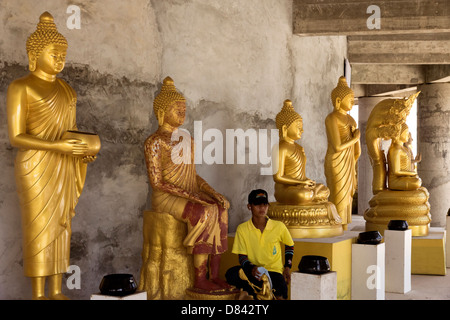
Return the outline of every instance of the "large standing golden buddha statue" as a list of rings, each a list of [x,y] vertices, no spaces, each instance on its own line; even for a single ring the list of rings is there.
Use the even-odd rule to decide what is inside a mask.
[[[160,92],[154,100],[154,111],[160,128],[145,140],[145,156],[152,193],[151,202],[151,211],[144,212],[144,237],[143,264],[141,272],[140,289],[147,291],[150,299],[182,299],[186,290],[192,285],[191,294],[218,293],[231,288],[227,283],[219,278],[220,257],[227,249],[228,217],[229,203],[224,196],[215,191],[204,179],[197,175],[194,160],[194,140],[188,136],[177,136],[180,126],[185,122],[186,100],[176,89],[172,79],[168,76],[164,81]],[[191,266],[193,261],[193,273]],[[184,147],[177,149],[180,145]]]
[[[334,108],[333,112],[326,117],[325,121],[328,144],[325,160],[325,174],[328,188],[330,189],[330,201],[335,204],[338,213],[342,220],[344,230],[347,229],[347,224],[351,223],[352,208],[353,196],[357,187],[356,163],[361,153],[360,144],[360,132],[354,119],[347,113],[352,109],[354,102],[354,93],[348,86],[345,77],[340,77],[337,85],[331,94],[331,98]]]
[[[23,264],[25,276],[31,277],[33,299],[68,299],[61,292],[62,274],[66,273],[69,266],[71,227],[71,220],[75,214],[74,210],[84,186],[87,164],[95,159],[95,153],[87,154],[92,146],[80,139],[66,137],[67,132],[76,130],[76,93],[66,82],[56,76],[63,70],[68,46],[66,39],[57,30],[52,16],[47,11],[41,15],[36,31],[27,39],[27,49],[30,73],[24,77],[14,81],[9,85],[7,95],[7,113],[10,144],[18,149],[15,165],[15,174],[22,215],[23,251]],[[45,285],[47,277],[49,285],[48,298],[45,295]]]
[[[369,155],[371,156],[374,171],[373,196],[369,202],[370,208],[363,214],[366,221],[366,230],[376,230],[383,232],[391,220],[406,220],[414,236],[424,236],[428,234],[429,226],[431,221],[430,206],[428,202],[429,194],[426,188],[422,187],[422,182],[417,173],[415,165],[418,159],[412,159],[412,154],[407,145],[409,138],[409,132],[406,120],[414,100],[419,93],[405,99],[385,99],[375,106],[370,116],[366,134]],[[380,139],[392,140],[386,159],[382,149]]]
[[[281,110],[276,117],[276,125],[280,135],[277,159],[275,159],[277,171],[273,176],[275,184],[275,195],[276,202],[269,205],[268,217],[285,222],[293,238],[308,238],[329,237],[342,234],[343,230],[340,217],[337,213],[335,205],[328,201],[329,190],[325,185],[317,183],[306,176],[306,158],[303,147],[294,141],[300,139],[303,132],[303,121],[301,117],[294,109],[290,100],[286,100]]]

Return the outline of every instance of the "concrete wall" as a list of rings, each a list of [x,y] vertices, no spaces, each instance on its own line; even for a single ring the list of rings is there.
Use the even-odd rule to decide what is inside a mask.
[[[80,130],[98,132],[103,142],[97,161],[89,166],[87,181],[73,220],[71,263],[81,268],[81,290],[63,288],[65,294],[74,299],[87,299],[96,292],[103,276],[109,273],[132,273],[138,281],[141,263],[142,235],[142,211],[150,207],[150,194],[142,147],[144,139],[158,128],[151,108],[164,76],[172,76],[177,87],[186,96],[188,108],[184,128],[194,134],[194,121],[201,121],[202,133],[209,129],[218,129],[226,139],[226,129],[275,129],[275,118],[285,99],[291,99],[304,120],[304,134],[299,143],[304,146],[307,157],[307,176],[325,184],[323,168],[326,145],[324,118],[333,110],[329,96],[343,70],[343,62],[346,55],[346,37],[324,37],[302,38],[292,35],[292,0],[209,1],[203,0],[135,0],[128,2],[103,0],[97,1],[18,0],[0,3],[0,159],[3,164],[0,168],[0,293],[0,299],[27,299],[31,298],[29,281],[22,274],[20,210],[15,189],[13,166],[16,151],[8,141],[5,104],[7,86],[13,80],[27,74],[26,39],[35,29],[40,14],[45,11],[52,12],[59,30],[68,39],[69,47],[66,69],[60,74],[78,93],[77,120]],[[260,174],[261,164],[247,164],[197,164],[198,173],[231,201],[229,231],[234,232],[237,225],[251,217],[245,206],[248,191],[261,186],[273,195],[273,178]],[[81,29],[68,30],[65,23],[72,13],[65,13],[70,3],[81,7]],[[211,142],[204,140],[203,147],[207,147]]]
[[[418,88],[421,92],[418,98],[418,149],[422,156],[422,160],[418,165],[418,173],[422,180],[423,187],[426,187],[430,194],[429,202],[431,207],[431,226],[442,227],[446,227],[446,217],[447,213],[450,209],[450,158],[449,154],[450,148],[449,134],[450,128],[450,83],[421,84]]]

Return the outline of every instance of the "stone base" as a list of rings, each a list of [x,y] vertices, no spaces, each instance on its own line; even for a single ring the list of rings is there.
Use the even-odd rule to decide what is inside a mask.
[[[382,235],[387,228],[388,223],[392,220],[406,220],[412,232],[412,236],[424,236],[428,235],[429,225],[431,221],[430,206],[428,202],[429,194],[426,188],[422,187],[413,191],[406,191],[384,190],[373,196],[369,203],[370,207],[364,214],[364,218],[366,221],[366,231],[379,231]]]
[[[412,240],[411,269],[412,274],[444,275],[446,275],[446,257],[445,250],[446,230],[442,228],[435,228],[431,227],[428,235],[423,237],[413,237]]]
[[[411,263],[412,241],[412,230],[408,229],[403,231],[391,230],[386,230],[384,236],[384,240],[386,248],[386,253],[385,278],[386,276],[385,286],[386,292],[399,293],[403,294],[409,292],[411,289]]]
[[[344,231],[339,217],[336,210],[335,205],[330,202],[325,202],[303,206],[293,205],[286,205],[275,202],[270,204],[268,211],[269,218],[283,222],[287,227],[293,238],[327,238],[342,235]]]
[[[138,291],[134,293],[129,295],[123,296],[116,296],[104,295],[100,293],[96,294],[92,294],[90,300],[147,300],[147,292],[143,291]]]
[[[376,245],[369,245],[356,243],[352,245],[352,300],[385,300],[385,243],[381,243]]]
[[[194,280],[194,271],[192,255],[188,254],[186,248],[182,245],[187,233],[187,228],[186,224],[175,219],[168,213],[161,213],[149,211],[144,211],[143,218],[143,236],[142,265],[140,273],[140,278],[138,290],[146,291],[149,300],[183,300],[187,288],[192,287]]]
[[[187,288],[185,299],[188,300],[238,300],[240,295],[241,291],[237,289],[229,290],[223,290],[213,291],[209,292],[195,288]]]
[[[333,271],[318,275],[297,272],[291,272],[291,300],[337,300],[337,273]]]

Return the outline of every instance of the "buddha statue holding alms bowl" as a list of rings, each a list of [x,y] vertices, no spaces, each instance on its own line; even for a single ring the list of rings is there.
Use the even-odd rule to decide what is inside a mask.
[[[430,206],[428,202],[429,194],[426,188],[422,187],[422,182],[417,173],[417,169],[415,163],[419,161],[419,158],[413,158],[412,153],[408,145],[410,138],[408,126],[406,124],[406,118],[409,112],[410,105],[417,95],[417,93],[406,100],[400,100],[396,102],[397,107],[403,105],[404,110],[397,113],[403,116],[398,118],[396,123],[393,123],[384,130],[386,132],[385,139],[391,139],[391,144],[385,162],[387,163],[386,174],[381,174],[378,176],[379,186],[383,188],[374,192],[375,194],[369,202],[370,208],[363,214],[366,221],[366,230],[377,230],[381,232],[388,228],[389,222],[393,220],[405,220],[412,231],[412,236],[424,236],[428,234],[429,226],[431,221]],[[384,106],[388,106],[392,100],[382,101]],[[374,174],[379,171],[374,166]],[[377,107],[371,112],[377,112]]]
[[[275,202],[269,205],[268,216],[273,219],[283,221],[287,226],[293,238],[307,238],[330,237],[340,235],[343,231],[340,217],[337,213],[335,205],[328,201],[329,190],[325,185],[317,183],[306,176],[306,158],[303,147],[294,141],[300,139],[303,131],[303,121],[301,117],[294,109],[291,100],[286,100],[281,110],[276,117],[276,125],[280,135],[277,159],[275,159],[277,170],[273,177],[275,184]]]
[[[100,140],[96,134],[87,134],[89,140],[71,135],[70,131],[77,131],[76,118],[76,92],[64,81],[56,76],[64,69],[68,43],[64,36],[58,32],[51,13],[46,12],[41,15],[36,31],[27,39],[27,49],[30,73],[24,77],[13,81],[8,88],[7,97],[7,113],[10,144],[18,149],[15,164],[15,175],[22,216],[23,256],[23,266],[25,275],[31,279],[32,291],[32,299],[41,300],[64,300],[68,298],[62,294],[62,276],[68,271],[70,256],[71,219],[75,216],[75,208],[84,186],[87,168],[87,163],[94,161],[100,148]],[[48,284],[48,295],[45,289]]]

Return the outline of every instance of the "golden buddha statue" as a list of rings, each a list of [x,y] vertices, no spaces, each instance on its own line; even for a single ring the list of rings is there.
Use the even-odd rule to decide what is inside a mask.
[[[174,141],[173,136],[178,133],[179,127],[185,122],[186,100],[176,89],[172,79],[168,77],[164,79],[161,91],[154,100],[154,110],[159,126],[158,130],[148,137],[145,143],[145,156],[152,193],[151,202],[151,210],[144,213],[144,233],[157,233],[161,231],[151,227],[158,225],[158,219],[168,219],[163,228],[171,228],[176,225],[175,229],[187,230],[182,239],[173,232],[161,232],[158,239],[152,242],[153,249],[149,252],[143,251],[143,265],[141,273],[140,289],[148,292],[150,298],[173,299],[183,298],[179,295],[171,294],[170,290],[176,291],[180,294],[190,287],[189,276],[190,270],[189,261],[181,263],[181,260],[186,261],[185,253],[193,256],[193,289],[198,293],[215,293],[232,288],[224,280],[219,279],[220,255],[227,250],[228,214],[229,203],[225,197],[213,189],[207,182],[197,175],[194,162],[194,140],[182,136]],[[163,247],[169,243],[174,248],[180,247],[172,252],[176,257],[169,257],[170,264],[163,261],[155,262],[162,255]],[[181,155],[185,161],[173,161],[174,148],[180,144],[188,145],[180,153],[190,149],[191,154]],[[147,265],[161,263],[157,269],[147,269]],[[161,277],[160,282],[151,284],[152,279]],[[167,295],[159,295],[161,291],[168,292]],[[185,263],[183,269],[179,271],[179,266]],[[163,277],[172,273],[171,279]]]
[[[357,186],[356,164],[361,153],[360,142],[360,132],[354,119],[347,113],[352,109],[354,102],[354,92],[348,86],[345,77],[340,77],[337,85],[331,94],[331,98],[334,108],[333,112],[326,117],[325,121],[328,145],[325,161],[325,174],[330,194],[329,200],[335,204],[338,213],[342,220],[343,229],[347,230],[347,224],[351,223],[353,196],[356,190]]]
[[[28,38],[26,46],[29,60],[29,74],[22,78],[15,80],[9,85],[7,93],[7,110],[8,128],[11,145],[18,149],[15,165],[15,174],[22,215],[23,251],[23,266],[25,276],[30,277],[32,286],[32,299],[44,300],[49,298],[56,300],[69,299],[61,293],[62,275],[68,271],[70,252],[71,220],[75,214],[74,210],[84,186],[87,164],[95,160],[95,153],[87,154],[90,146],[82,140],[74,138],[64,138],[68,131],[76,130],[76,93],[66,82],[56,76],[63,70],[68,46],[66,39],[58,32],[51,13],[46,12],[41,15],[35,32]],[[48,279],[49,288],[48,298],[45,294],[46,279]]]
[[[412,149],[412,141],[413,141],[411,133],[409,132],[407,141],[403,143],[404,147],[405,147],[408,154],[409,158],[411,162],[411,166],[410,170],[413,171],[417,171],[417,164],[422,161],[421,160],[422,158],[420,153],[417,154],[416,157],[414,157]]]
[[[366,230],[371,231],[377,230],[383,233],[390,220],[406,220],[412,232],[412,236],[424,236],[428,234],[429,226],[431,221],[430,206],[428,202],[429,196],[427,189],[422,186],[422,182],[417,173],[414,163],[417,159],[412,159],[412,152],[405,145],[409,140],[409,131],[406,122],[406,118],[409,111],[409,104],[417,97],[417,93],[404,101],[397,113],[397,120],[396,124],[391,118],[391,124],[379,124],[385,126],[381,129],[383,132],[382,139],[391,139],[391,145],[388,151],[387,160],[387,172],[382,176],[378,176],[378,187],[384,186],[384,189],[378,190],[369,202],[370,208],[363,214],[366,221]],[[391,98],[389,102],[380,106],[387,106],[393,102]],[[378,112],[375,108],[373,112]],[[386,110],[378,109],[382,112]],[[387,180],[382,180],[383,176]],[[374,118],[378,117],[374,114]]]
[[[389,140],[395,131],[395,126],[400,125],[405,122],[415,100],[420,93],[420,91],[406,99],[387,99],[383,100],[376,105],[372,111],[367,121],[365,137],[369,156],[373,170],[372,190],[373,194],[386,189],[386,158],[381,146],[381,140]]]
[[[388,152],[388,188],[391,190],[416,190],[421,187],[422,183],[421,179],[418,176],[416,169],[412,170],[413,166],[413,159],[411,159],[411,152],[404,144],[408,142],[409,138],[409,130],[407,125],[404,122],[400,127],[400,129],[396,135],[392,137],[392,142]]]
[[[301,117],[294,109],[290,100],[286,100],[281,111],[276,117],[276,125],[280,135],[280,140],[276,162],[278,170],[273,176],[275,184],[275,195],[276,202],[269,205],[268,217],[285,222],[293,238],[306,238],[327,237],[339,235],[343,233],[341,219],[337,213],[335,205],[328,201],[329,190],[326,186],[306,177],[306,158],[303,147],[294,142],[302,137],[303,129],[303,122]]]

